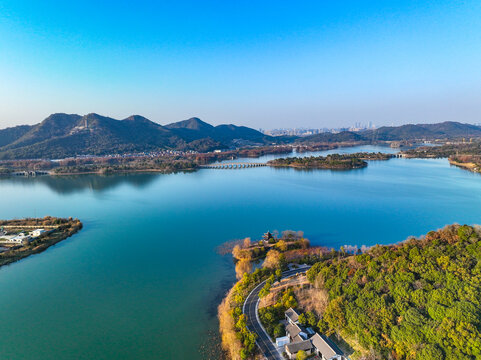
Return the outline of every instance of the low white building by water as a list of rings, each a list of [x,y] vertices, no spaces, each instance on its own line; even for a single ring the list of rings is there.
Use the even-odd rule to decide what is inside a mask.
[[[42,229],[37,229],[33,230],[30,234],[32,237],[36,237],[40,236],[45,233],[46,233],[46,230]]]
[[[4,236],[0,237],[0,241],[7,243],[24,244],[22,243],[29,242],[31,239],[32,238],[24,233],[18,233],[20,234],[8,235],[2,235]]]

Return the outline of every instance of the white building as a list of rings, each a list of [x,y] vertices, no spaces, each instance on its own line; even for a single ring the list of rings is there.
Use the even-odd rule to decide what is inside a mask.
[[[44,229],[37,229],[33,230],[30,234],[32,237],[36,237],[40,236],[46,232]]]
[[[289,359],[296,359],[297,353],[302,349],[307,355],[314,354],[318,355],[323,360],[347,360],[342,351],[328,338],[315,332],[312,328],[307,327],[307,328],[300,324],[298,320],[299,316],[298,312],[291,308],[285,312],[285,317],[287,322],[286,329],[286,337],[289,341],[284,344],[284,349]]]
[[[276,346],[278,347],[282,347],[290,342],[289,336],[283,336],[285,337],[280,337],[276,338]]]
[[[5,235],[0,238],[0,242],[1,241],[8,243],[22,244],[22,243],[30,241],[31,237],[26,235],[25,233],[18,233],[20,234],[12,235]]]

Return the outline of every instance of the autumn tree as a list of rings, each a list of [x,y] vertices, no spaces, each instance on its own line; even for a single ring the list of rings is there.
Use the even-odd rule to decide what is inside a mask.
[[[275,244],[277,245],[275,245],[278,250],[282,252],[288,251],[287,250],[287,245],[285,241],[284,240],[280,240]]]
[[[298,354],[297,352],[296,360],[305,360],[307,359],[307,355],[305,351],[301,350],[299,350]]]
[[[270,250],[267,254],[263,264],[264,267],[271,268],[275,268],[280,267],[284,257],[279,251],[275,250]]]
[[[233,257],[237,259],[238,260],[251,260],[252,256],[250,250],[242,249],[239,245],[235,245],[232,252]]]

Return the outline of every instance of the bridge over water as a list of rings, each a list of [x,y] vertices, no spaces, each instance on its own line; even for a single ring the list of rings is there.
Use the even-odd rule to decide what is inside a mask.
[[[245,168],[260,167],[264,167],[268,165],[265,163],[253,163],[243,162],[240,162],[236,163],[229,163],[209,164],[199,166],[202,168],[217,169],[238,169]]]

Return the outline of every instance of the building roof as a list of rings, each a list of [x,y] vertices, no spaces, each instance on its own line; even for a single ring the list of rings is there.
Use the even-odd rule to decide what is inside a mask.
[[[289,353],[294,354],[301,350],[305,351],[313,349],[312,348],[312,344],[310,340],[306,340],[299,342],[295,342],[288,344],[285,345],[286,349]]]
[[[293,324],[289,323],[286,327],[286,331],[293,339],[300,336],[303,340],[307,339],[310,336],[308,332],[305,327],[299,324],[295,323]]]
[[[310,338],[311,341],[314,346],[322,355],[328,359],[329,359],[334,356],[339,355],[343,355],[343,352],[330,340],[325,336],[323,335],[316,334]]]
[[[298,335],[301,331],[301,330],[297,324],[291,324],[289,323],[286,327],[286,332],[293,338]]]
[[[296,322],[298,321],[299,315],[294,309],[290,308],[287,310],[286,310],[285,314],[291,321]]]

